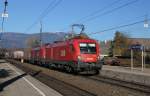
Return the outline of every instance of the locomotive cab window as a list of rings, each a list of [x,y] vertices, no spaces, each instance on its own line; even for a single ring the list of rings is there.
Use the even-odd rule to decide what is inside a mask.
[[[80,53],[85,54],[95,54],[96,52],[96,44],[94,43],[80,43],[79,45],[80,49]]]

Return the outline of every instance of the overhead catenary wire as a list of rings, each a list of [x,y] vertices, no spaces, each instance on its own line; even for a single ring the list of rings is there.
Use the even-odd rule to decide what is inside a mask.
[[[128,6],[132,4],[137,2],[139,0],[133,0],[135,1],[131,1],[124,4],[120,6],[107,11],[99,15],[95,16],[94,16],[83,21],[82,23],[88,22],[100,17],[111,13],[116,11],[120,9]]]
[[[113,6],[121,1],[122,0],[116,0],[103,7],[91,13],[90,14],[83,17],[76,21],[77,22],[81,22],[87,18],[88,20],[88,18],[93,16],[104,11],[105,10]]]
[[[104,12],[102,14],[96,15],[97,14],[103,11],[108,8],[113,6],[115,4],[119,2],[118,0],[111,3],[111,6],[109,3],[108,6],[103,7],[103,8],[96,11],[84,17],[83,17],[76,21],[76,22],[80,21],[79,22],[83,24],[84,23],[88,22],[100,17],[111,13],[116,11],[120,9],[128,6],[132,4],[137,2],[138,0],[131,1],[124,4],[120,6]],[[61,29],[64,31],[66,28]],[[83,22],[81,22],[81,21],[82,21]]]
[[[32,23],[25,31],[25,33],[29,31],[37,24],[45,17],[53,10],[63,1],[61,0],[53,0],[53,1],[49,3],[48,7],[42,12],[35,22]]]
[[[110,28],[96,32],[89,33],[88,35],[91,35],[101,33],[107,31],[113,30],[121,28],[135,25],[146,21],[144,20],[140,20],[142,21],[139,21],[127,24],[123,25]],[[150,19],[147,19],[148,22]]]
[[[86,19],[90,18],[90,17],[95,15],[101,12],[102,12],[107,9],[111,7],[121,1],[122,0],[116,0],[114,1],[99,9],[85,16],[84,16],[77,20],[72,23],[73,24],[78,23],[76,22],[81,22]],[[63,31],[67,29],[69,27],[64,28],[62,29]]]

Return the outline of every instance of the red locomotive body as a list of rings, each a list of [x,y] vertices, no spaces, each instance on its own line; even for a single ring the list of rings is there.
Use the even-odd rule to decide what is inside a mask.
[[[46,47],[44,46],[40,47],[37,47],[32,49],[31,52],[31,60],[34,64],[35,63],[41,64],[43,61],[44,63],[44,61],[46,57]]]
[[[94,71],[93,70],[98,72],[99,70],[103,66],[99,63],[100,55],[100,47],[97,41],[92,39],[86,38],[74,38],[64,41],[59,41],[52,44],[49,44],[41,47],[35,48],[32,50],[32,54],[31,57],[35,60],[32,60],[41,64],[44,64],[51,67],[53,66],[54,67],[61,68],[65,69],[70,72],[72,71],[73,72],[90,71]]]
[[[62,41],[58,41],[51,44],[48,44],[41,47],[35,48],[32,51],[31,55],[33,63],[35,63],[35,62],[39,64],[46,65],[50,67],[54,67],[60,69],[64,69],[68,71],[69,72],[77,72],[90,71],[94,71],[97,73],[99,73],[100,68],[101,70],[102,65],[100,62],[100,46],[96,40],[90,39],[87,35],[83,33],[84,29],[84,25],[77,24],[73,24],[75,25],[72,25],[72,30],[74,27],[78,27],[82,29],[80,33],[81,34],[70,34],[68,35],[66,40]],[[72,31],[73,33],[73,30]]]

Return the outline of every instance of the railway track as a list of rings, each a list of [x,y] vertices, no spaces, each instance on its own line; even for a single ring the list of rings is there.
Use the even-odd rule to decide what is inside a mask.
[[[112,78],[104,76],[102,76],[98,75],[100,76],[95,76],[87,77],[87,78],[95,81],[102,82],[110,84],[117,86],[119,86],[123,87],[137,91],[138,91],[150,94],[150,86],[138,83],[134,82],[127,81],[118,79],[116,78]]]
[[[21,65],[22,64],[18,64],[19,62],[12,60],[7,60],[10,62],[14,65],[28,74],[32,76],[48,86],[54,89],[59,92],[64,96],[98,96],[85,90],[79,88],[70,84],[57,79],[43,73],[42,72],[41,70],[37,71],[31,69]]]
[[[65,96],[71,96],[69,95],[73,96],[96,96],[97,94],[95,95],[95,92],[91,91],[90,92],[85,90],[82,90],[84,89],[79,87],[81,86],[77,86],[77,87],[69,83],[66,83],[66,80],[65,82],[57,79],[46,74],[43,74],[40,70],[38,71],[31,70],[30,68],[23,68],[25,67],[20,64],[16,64],[19,62],[17,60],[17,62],[13,60],[13,62],[12,61],[11,59],[11,63],[13,63],[15,63],[13,64],[29,74],[33,76],[37,79],[54,89],[56,90]],[[91,82],[97,82],[97,84],[102,83],[104,84],[108,84],[112,86],[116,86],[120,89],[124,88],[128,90],[129,90],[134,93],[138,92],[137,94],[140,92],[140,94],[147,94],[143,96],[149,96],[150,94],[150,86],[148,86],[146,85],[133,82],[125,81],[119,79],[106,77],[104,76],[96,75],[98,76],[84,76],[80,75],[82,76],[76,76],[78,77],[85,78],[85,80],[91,80]],[[142,95],[132,95],[135,96],[140,96]],[[123,95],[119,95],[119,96],[123,96]],[[124,96],[128,96],[126,95],[124,95]],[[114,95],[109,95],[112,96]],[[105,90],[107,90],[106,88]],[[116,96],[115,94],[114,96]]]

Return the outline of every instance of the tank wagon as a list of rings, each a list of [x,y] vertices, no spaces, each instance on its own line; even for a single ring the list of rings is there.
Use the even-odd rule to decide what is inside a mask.
[[[18,51],[13,51],[13,58],[17,60],[19,60],[23,58],[24,56],[24,51],[16,50]]]

